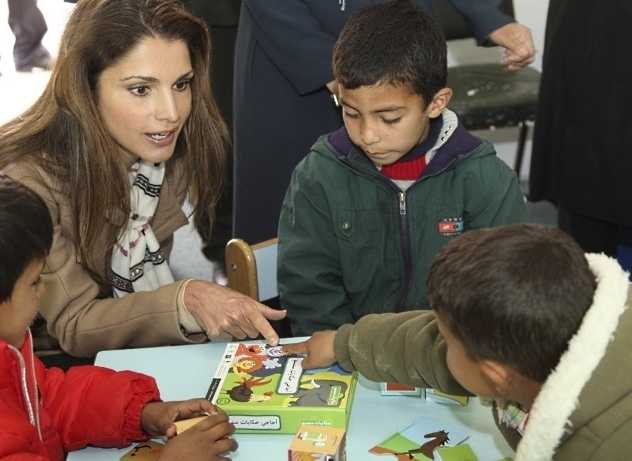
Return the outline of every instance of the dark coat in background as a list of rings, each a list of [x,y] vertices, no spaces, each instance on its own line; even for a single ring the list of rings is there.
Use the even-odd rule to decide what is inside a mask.
[[[226,122],[230,124],[232,119],[232,95],[234,50],[240,10],[241,0],[185,0],[185,4],[190,12],[196,16],[203,19],[208,25],[212,40],[211,61],[211,83],[215,97],[222,115],[226,118]]]
[[[206,22],[211,36],[211,52],[210,75],[212,91],[220,111],[228,126],[232,127],[232,109],[235,44],[241,4],[241,0],[185,0],[185,5],[190,12]],[[207,228],[198,229],[205,240],[203,248],[203,252],[208,259],[216,262],[217,266],[223,269],[225,262],[225,246],[232,236],[232,156],[232,149],[228,154],[227,175],[225,179],[224,191],[219,201],[215,211],[214,223],[212,231]]]
[[[604,0],[597,9],[589,0],[550,0],[546,30],[539,104],[534,133],[529,192],[531,201],[548,200],[571,212],[598,220],[630,227],[632,223],[632,179],[632,3],[628,0]]]
[[[281,206],[293,170],[319,136],[335,131],[342,125],[341,112],[335,109],[325,85],[333,79],[331,61],[334,44],[343,26],[351,14],[362,7],[389,0],[243,0],[236,47],[233,119],[234,141],[234,206],[233,211],[234,235],[254,243],[276,236]],[[489,33],[514,20],[499,11],[500,0],[452,0],[453,4],[467,17],[479,43],[483,45]],[[432,12],[431,0],[413,0],[426,11]]]

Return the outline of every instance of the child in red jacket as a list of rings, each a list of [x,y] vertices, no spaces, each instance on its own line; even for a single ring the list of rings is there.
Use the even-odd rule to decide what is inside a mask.
[[[228,460],[225,454],[237,448],[237,443],[228,436],[235,431],[225,413],[205,399],[195,399],[179,402],[162,402],[155,382],[152,377],[129,371],[118,372],[97,366],[73,367],[66,373],[57,368],[46,369],[42,362],[33,355],[29,327],[36,315],[44,288],[40,275],[53,238],[53,226],[46,205],[34,192],[0,173],[0,457],[18,456],[22,459],[40,459],[63,460],[66,452],[82,448],[89,444],[104,447],[124,447],[135,441],[146,440],[151,437],[166,435],[169,439],[159,456],[161,460],[177,459],[198,460]],[[177,437],[174,421],[206,414],[212,415]]]

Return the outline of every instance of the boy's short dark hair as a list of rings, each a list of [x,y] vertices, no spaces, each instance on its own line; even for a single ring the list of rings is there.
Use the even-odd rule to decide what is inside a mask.
[[[398,0],[364,7],[353,14],[343,28],[334,48],[333,59],[333,69],[336,80],[346,88],[351,89],[383,83],[408,86],[412,93],[419,94],[427,105],[438,91],[446,86],[447,76],[447,45],[444,35],[433,19],[421,9],[407,0]]]
[[[535,224],[514,224],[494,228],[468,231],[445,246],[437,255],[431,266],[427,284],[429,301],[437,315],[454,336],[461,342],[470,358],[477,361],[489,359],[509,366],[524,376],[539,382],[544,382],[566,350],[569,341],[579,328],[586,312],[591,306],[596,286],[596,279],[589,267],[583,251],[572,238],[559,229]]]
[[[44,261],[50,250],[53,238],[53,224],[47,207],[42,199],[32,190],[0,172],[0,302],[4,302],[11,297],[16,281],[21,277],[28,265],[37,260]]]

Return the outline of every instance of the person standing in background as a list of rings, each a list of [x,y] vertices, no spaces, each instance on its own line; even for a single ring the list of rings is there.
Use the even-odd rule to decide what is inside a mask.
[[[18,72],[29,72],[36,68],[46,70],[50,70],[53,60],[49,52],[42,44],[42,40],[48,29],[45,19],[43,15],[37,6],[37,0],[8,0],[8,22],[13,34],[15,37],[13,52],[15,67]]]
[[[558,226],[575,238],[584,251],[617,256],[620,233],[623,229],[632,227],[632,207],[629,202],[632,192],[632,182],[629,177],[632,170],[632,157],[629,153],[632,145],[632,91],[629,86],[632,75],[632,60],[626,58],[632,45],[632,3],[620,0],[606,0],[597,8],[586,0],[550,0],[548,11],[543,58],[543,65],[529,179],[529,197],[531,201],[549,200],[558,206]]]
[[[229,127],[232,127],[232,106],[235,44],[237,33],[241,0],[187,0],[186,5],[190,12],[204,20],[208,26],[212,41],[212,49],[210,71],[213,94],[221,114]],[[204,241],[203,252],[206,258],[215,263],[214,268],[213,280],[217,283],[226,284],[225,263],[225,246],[232,236],[232,210],[233,206],[232,157],[232,146],[227,153],[227,176],[223,192],[216,207],[212,230],[203,227],[198,230]]]
[[[344,0],[243,0],[236,44],[233,128],[234,152],[234,182],[233,235],[253,244],[276,236],[281,206],[293,170],[321,134],[333,132],[343,125],[340,111],[332,102],[330,90],[334,89],[331,61],[334,44],[342,28],[352,13],[365,6],[387,0],[348,1]],[[499,10],[500,0],[451,0],[455,7],[466,17],[479,45],[500,45],[507,49],[505,59],[509,69],[517,69],[532,62],[535,54],[530,30]],[[433,15],[431,0],[413,0],[416,5]]]

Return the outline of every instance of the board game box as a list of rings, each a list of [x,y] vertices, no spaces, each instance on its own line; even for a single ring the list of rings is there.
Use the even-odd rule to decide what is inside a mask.
[[[350,373],[336,366],[305,371],[301,366],[302,356],[284,354],[279,346],[274,347],[257,343],[232,342],[227,344],[224,355],[211,382],[206,398],[224,410],[228,414],[238,433],[274,433],[295,434],[302,424],[324,427],[336,427],[346,429],[350,414],[357,381],[357,373]]]

